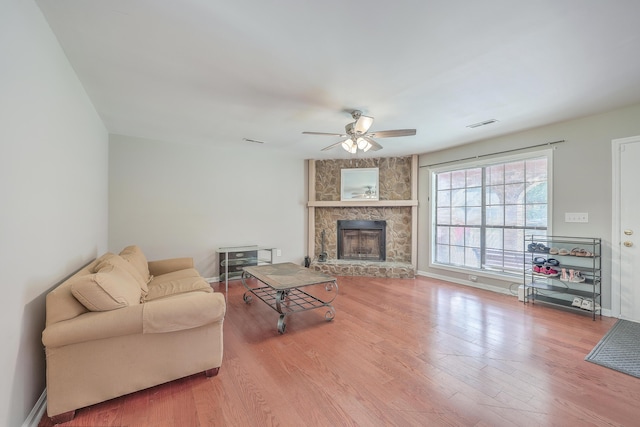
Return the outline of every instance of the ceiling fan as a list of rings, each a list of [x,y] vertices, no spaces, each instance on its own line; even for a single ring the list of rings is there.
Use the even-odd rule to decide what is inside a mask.
[[[301,132],[304,134],[316,135],[337,136],[345,139],[335,143],[322,149],[322,151],[328,150],[340,145],[347,151],[354,154],[359,150],[366,152],[370,150],[376,151],[384,148],[372,138],[382,138],[408,136],[412,136],[416,134],[416,129],[404,129],[368,132],[373,122],[373,117],[365,116],[358,110],[352,110],[351,115],[355,121],[345,126],[345,133],[306,132]]]

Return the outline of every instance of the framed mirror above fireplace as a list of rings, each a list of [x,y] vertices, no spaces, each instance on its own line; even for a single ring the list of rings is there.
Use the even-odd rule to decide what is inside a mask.
[[[358,168],[354,169],[341,169],[341,201],[370,200],[379,200],[379,168]]]

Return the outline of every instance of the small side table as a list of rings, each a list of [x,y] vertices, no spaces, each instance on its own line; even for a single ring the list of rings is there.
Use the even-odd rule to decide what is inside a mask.
[[[269,246],[249,245],[247,246],[233,246],[219,247],[217,250],[219,257],[220,276],[224,274],[225,292],[228,293],[229,276],[240,279],[243,267],[269,264],[273,264],[273,252],[275,248]],[[224,266],[224,273],[221,271]]]

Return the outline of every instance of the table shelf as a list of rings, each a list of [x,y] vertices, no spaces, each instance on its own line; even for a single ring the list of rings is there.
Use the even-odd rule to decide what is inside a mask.
[[[242,297],[245,303],[250,303],[254,295],[274,310],[280,314],[276,330],[281,334],[285,333],[286,323],[286,317],[295,313],[316,309],[326,308],[325,320],[332,321],[335,315],[335,310],[331,304],[338,294],[337,280],[333,277],[292,263],[283,263],[261,266],[245,267],[241,276],[242,283],[247,290]],[[323,299],[303,289],[311,289],[314,285],[323,286],[325,291],[331,298]],[[258,285],[253,287],[248,284],[248,278],[254,278]]]

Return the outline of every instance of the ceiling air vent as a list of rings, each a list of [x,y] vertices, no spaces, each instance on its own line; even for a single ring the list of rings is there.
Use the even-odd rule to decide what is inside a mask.
[[[468,125],[465,127],[471,128],[475,128],[491,124],[496,122],[499,121],[495,119],[492,119],[488,120],[480,122],[474,124]]]

